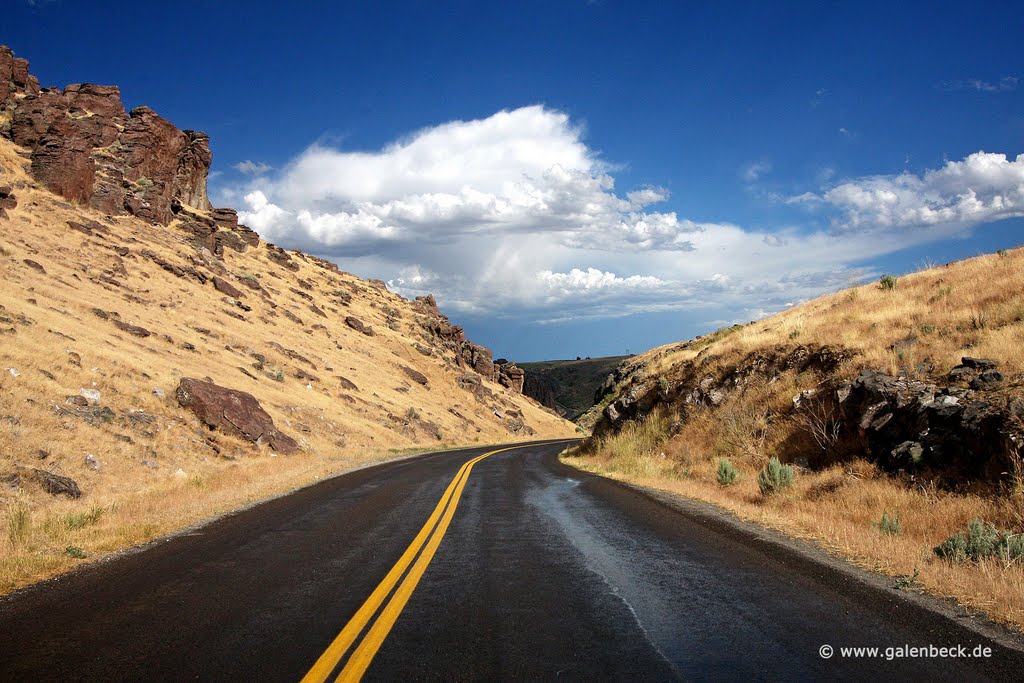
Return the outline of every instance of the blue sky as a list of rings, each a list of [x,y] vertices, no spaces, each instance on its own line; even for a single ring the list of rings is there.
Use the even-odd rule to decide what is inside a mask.
[[[153,4],[23,0],[6,9],[2,41],[27,58],[45,86],[85,81],[118,84],[128,107],[148,104],[180,127],[208,131],[215,155],[210,189],[217,204],[235,206],[268,239],[335,259],[346,271],[387,280],[406,296],[433,291],[449,316],[501,356],[524,360],[634,352],[764,315],[843,285],[1024,243],[1024,61],[1018,43],[1024,14],[1017,3],[760,3],[525,2],[317,3],[295,8],[268,2],[194,3],[171,12]]]

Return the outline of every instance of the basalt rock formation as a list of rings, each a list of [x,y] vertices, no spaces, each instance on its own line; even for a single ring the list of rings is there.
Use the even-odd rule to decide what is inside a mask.
[[[415,298],[417,306],[422,315],[421,326],[425,332],[425,339],[433,345],[452,353],[455,364],[461,368],[467,368],[487,379],[492,380],[518,393],[522,393],[525,379],[525,371],[510,362],[504,360],[494,361],[492,351],[486,347],[467,340],[463,328],[450,323],[449,319],[440,312],[432,294]]]
[[[212,209],[207,196],[207,176],[212,160],[208,135],[195,131],[179,129],[148,107],[138,107],[126,113],[118,87],[75,83],[63,88],[40,88],[38,80],[28,73],[28,61],[15,57],[10,49],[0,45],[0,134],[30,151],[32,175],[52,191],[73,202],[89,206],[108,214],[132,214],[163,225],[170,223],[181,204],[205,211]]]

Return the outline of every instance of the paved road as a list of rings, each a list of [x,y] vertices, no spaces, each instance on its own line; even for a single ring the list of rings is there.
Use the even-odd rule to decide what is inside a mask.
[[[475,463],[460,487],[452,482],[486,448],[442,453],[360,470],[218,521],[198,531],[0,600],[0,680],[299,680],[310,670],[403,556],[433,512],[439,527],[426,529],[410,556],[430,559],[412,564],[360,635],[333,672],[350,672],[359,652],[373,651],[365,680],[630,679],[801,679],[886,677],[1019,680],[1024,656],[883,589],[707,517],[678,512],[628,488],[566,468],[556,460],[561,445],[545,444],[498,452]],[[847,659],[838,654],[839,646],[907,646],[988,645],[994,652],[988,659]],[[378,643],[371,634],[385,628],[389,612],[396,618]],[[831,660],[818,655],[823,643],[838,648]],[[404,604],[394,596],[415,583]],[[447,492],[458,506],[439,504]]]

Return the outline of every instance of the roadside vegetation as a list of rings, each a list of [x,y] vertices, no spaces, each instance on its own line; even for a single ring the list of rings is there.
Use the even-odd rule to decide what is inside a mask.
[[[611,426],[601,412],[614,401],[606,400],[582,419],[597,426],[597,435],[564,456],[567,463],[595,473],[713,503],[743,518],[801,538],[813,539],[829,551],[895,578],[894,587],[919,589],[956,599],[1018,629],[1024,626],[1024,462],[1015,450],[1015,464],[988,481],[931,476],[926,468],[915,468],[919,453],[908,447],[904,469],[886,468],[862,455],[838,452],[838,417],[822,410],[797,409],[798,401],[834,378],[852,378],[868,368],[902,380],[947,385],[947,374],[967,356],[995,359],[1003,379],[992,395],[1011,405],[1014,395],[1024,399],[1024,288],[1024,250],[1016,248],[898,277],[892,276],[813,300],[761,321],[730,327],[693,341],[660,347],[629,361],[628,376],[610,399],[632,393],[668,394],[665,387],[687,386],[649,411]],[[839,348],[850,353],[832,370],[781,371],[764,376],[741,365],[753,357],[790,352],[799,346]],[[733,377],[731,389],[715,395],[716,383],[696,400],[687,392],[705,377]]]

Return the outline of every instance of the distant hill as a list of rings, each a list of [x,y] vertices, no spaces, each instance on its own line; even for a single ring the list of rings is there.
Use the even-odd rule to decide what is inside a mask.
[[[544,361],[517,364],[527,372],[523,392],[546,406],[555,410],[568,419],[572,420],[581,415],[594,405],[595,392],[628,356],[615,356],[593,359]]]

